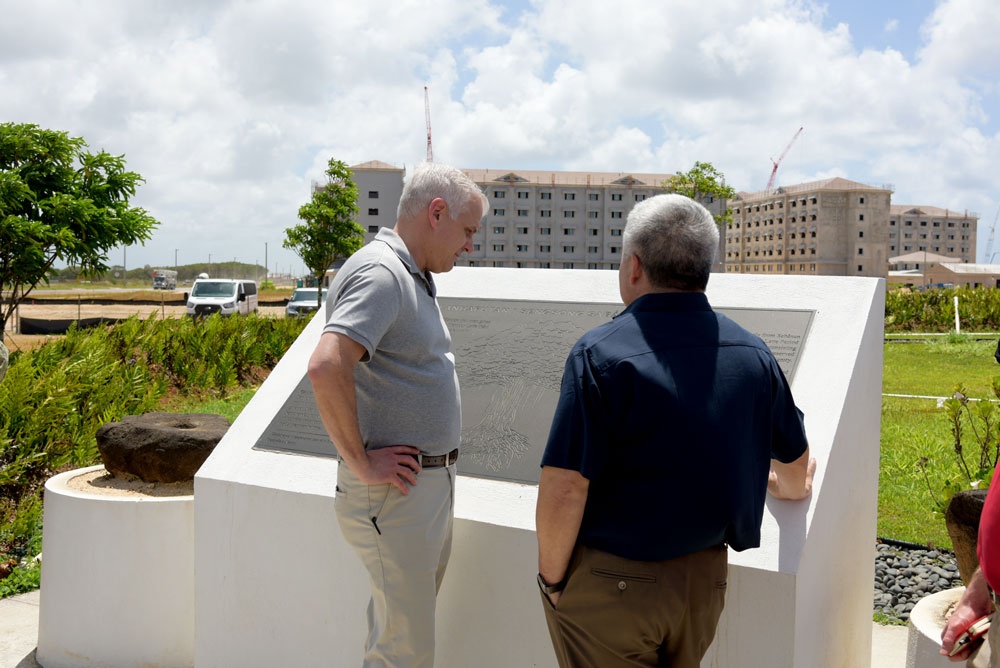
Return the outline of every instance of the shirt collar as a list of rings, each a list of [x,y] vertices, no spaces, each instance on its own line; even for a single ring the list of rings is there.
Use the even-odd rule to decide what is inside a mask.
[[[712,311],[705,292],[687,291],[684,292],[658,293],[647,293],[635,299],[620,315],[627,313],[649,312],[658,311],[683,312]]]
[[[404,265],[411,274],[418,280],[422,281],[431,297],[436,297],[436,286],[430,272],[421,272],[417,266],[410,252],[402,238],[393,229],[381,227],[376,235],[375,240],[383,242],[391,249]]]

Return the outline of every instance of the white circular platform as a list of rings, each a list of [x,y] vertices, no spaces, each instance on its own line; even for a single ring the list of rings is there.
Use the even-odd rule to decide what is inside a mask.
[[[99,466],[66,472],[49,479],[45,486],[43,542],[37,662],[45,668],[78,668],[91,666],[142,667],[148,666],[175,667],[194,666],[194,495],[162,496],[138,493],[116,493],[110,484],[90,491],[76,479],[104,469]]]

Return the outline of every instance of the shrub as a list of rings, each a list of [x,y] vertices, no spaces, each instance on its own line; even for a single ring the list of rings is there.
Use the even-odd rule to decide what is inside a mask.
[[[12,355],[6,378],[0,385],[0,565],[13,560],[24,565],[14,572],[33,568],[31,559],[40,548],[41,496],[44,480],[61,471],[100,463],[95,434],[100,425],[160,408],[168,396],[224,397],[234,389],[257,386],[305,326],[306,320],[251,317],[222,318],[216,315],[202,320],[188,319],[131,318],[111,327],[80,330],[73,328],[64,336],[37,349]],[[22,572],[14,582],[30,583],[35,576]]]
[[[885,316],[885,331],[890,332],[946,332],[954,330],[954,296],[959,298],[960,327],[964,330],[981,331],[1000,331],[1000,290],[989,288],[962,288],[911,291],[907,289],[891,289],[886,293]]]
[[[936,491],[930,481],[927,470],[930,461],[924,456],[918,463],[937,509],[943,512],[954,494],[959,491],[973,489],[987,489],[990,484],[1000,451],[1000,407],[992,400],[970,400],[963,385],[957,385],[952,396],[943,402],[951,433],[955,477],[948,477],[944,482],[940,491]],[[992,380],[992,391],[995,398],[1000,400],[1000,376]]]

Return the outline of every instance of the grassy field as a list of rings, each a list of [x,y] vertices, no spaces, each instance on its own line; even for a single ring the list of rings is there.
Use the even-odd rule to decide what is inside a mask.
[[[881,447],[878,522],[878,536],[950,548],[951,542],[946,530],[943,515],[936,506],[930,489],[940,490],[946,481],[960,479],[949,421],[936,399],[901,398],[884,396],[882,402]],[[1000,375],[1000,367],[993,359],[996,341],[967,341],[950,343],[943,340],[923,343],[887,343],[884,348],[883,393],[944,397],[952,395],[957,384],[965,385],[968,397],[993,398],[991,387],[993,378]],[[927,459],[927,480],[918,466],[922,457]]]

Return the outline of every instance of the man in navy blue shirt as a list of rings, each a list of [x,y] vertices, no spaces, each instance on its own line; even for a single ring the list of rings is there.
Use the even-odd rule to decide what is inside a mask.
[[[712,640],[724,605],[727,577],[727,546],[740,550],[758,546],[766,493],[790,500],[809,496],[816,462],[810,458],[801,412],[795,405],[787,382],[769,348],[757,337],[711,308],[704,293],[718,243],[718,230],[712,215],[701,205],[681,195],[660,195],[638,204],[627,217],[619,282],[626,309],[613,320],[587,333],[574,346],[566,363],[560,396],[543,459],[536,514],[540,585],[550,635],[561,667],[671,666],[696,668]]]

